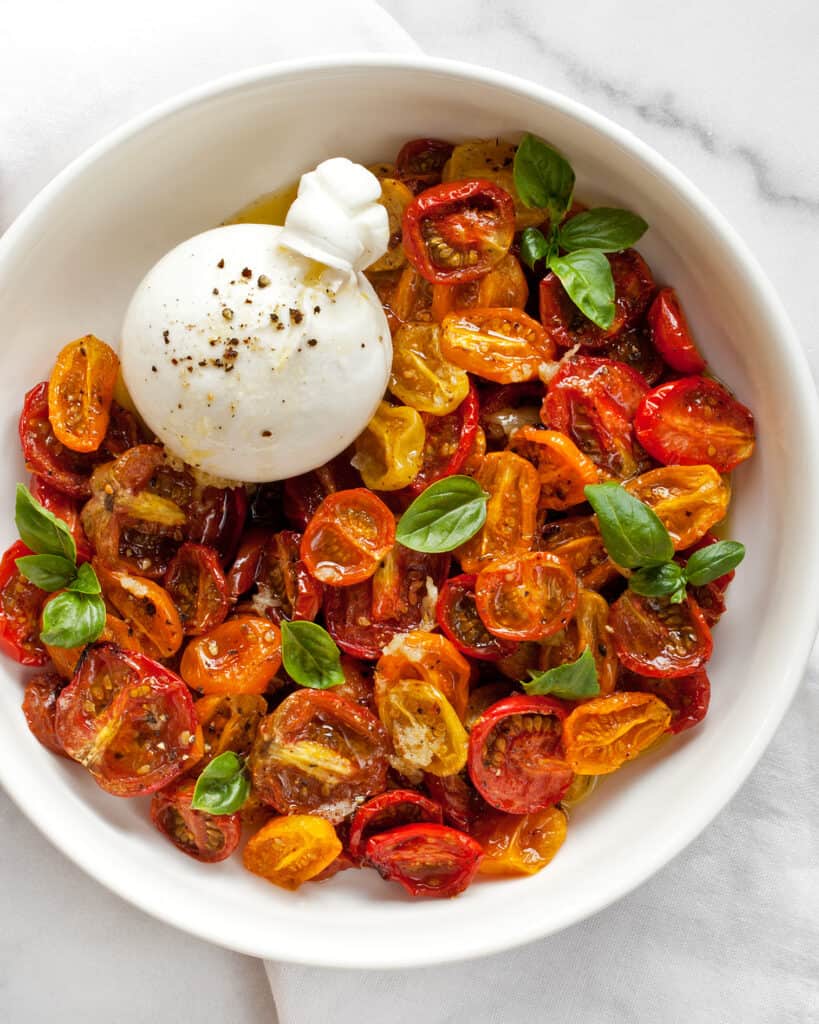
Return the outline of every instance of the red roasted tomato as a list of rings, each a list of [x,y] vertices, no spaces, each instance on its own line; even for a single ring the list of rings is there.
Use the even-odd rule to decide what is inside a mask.
[[[464,833],[440,824],[425,823],[404,826],[372,836],[365,845],[365,862],[376,869],[384,879],[399,882],[411,896],[451,897],[459,894],[469,885],[478,869],[483,855],[479,842]]]
[[[668,730],[671,734],[676,734],[692,727],[704,719],[709,707],[711,690],[709,678],[705,670],[698,670],[689,675],[672,678],[653,678],[629,673],[619,686],[620,690],[648,692],[653,694],[662,700],[671,710],[671,720]]]
[[[713,647],[711,632],[700,609],[690,596],[680,604],[671,603],[667,598],[648,598],[627,589],[610,608],[609,625],[613,632],[613,643],[617,656],[624,667],[638,674],[653,677],[678,677],[688,675],[700,668],[709,660]]]
[[[226,618],[229,608],[226,581],[215,549],[198,544],[187,543],[182,545],[172,560],[163,581],[165,590],[169,593],[178,612],[185,635],[194,636],[203,633],[222,622]]]
[[[387,791],[369,800],[356,810],[351,823],[348,841],[348,849],[353,858],[357,860],[363,856],[365,844],[372,835],[400,826],[420,822],[431,822],[440,824],[444,821],[441,806],[414,790],[396,789]]]
[[[441,182],[441,171],[453,152],[453,147],[451,143],[436,139],[420,138],[406,142],[398,154],[395,162],[397,177],[407,185],[413,193],[417,194]]]
[[[49,595],[23,577],[15,565],[16,559],[33,554],[21,541],[16,541],[5,553],[0,561],[0,651],[24,665],[36,667],[44,665],[48,660],[48,654],[40,639],[40,617],[44,603]]]
[[[496,661],[513,653],[515,645],[508,640],[504,640],[489,631],[478,613],[475,594],[476,574],[461,574],[447,580],[440,592],[436,608],[437,622],[442,631],[464,655],[481,660]]]
[[[675,291],[671,288],[661,288],[657,294],[648,311],[647,318],[654,344],[666,363],[677,372],[685,374],[700,374],[706,369],[706,363],[697,348]]]
[[[413,494],[419,493],[431,484],[445,477],[459,473],[471,452],[474,444],[479,422],[480,408],[475,385],[471,383],[467,396],[454,412],[443,416],[424,414],[424,421],[426,434],[422,466],[409,488]]]
[[[202,862],[213,863],[227,859],[237,847],[241,836],[241,821],[239,813],[216,815],[191,808],[195,785],[194,780],[180,779],[155,794],[151,802],[151,819],[156,828],[184,853]]]
[[[255,570],[256,591],[252,599],[253,607],[279,625],[283,620],[315,620],[321,607],[323,592],[322,585],[310,575],[304,562],[300,556],[301,535],[294,531],[281,531],[267,538],[261,546]]]
[[[48,749],[57,754],[64,756],[64,751],[55,733],[55,720],[57,699],[66,682],[55,672],[43,672],[32,677],[26,684],[22,705],[23,712],[30,730],[37,740]]]

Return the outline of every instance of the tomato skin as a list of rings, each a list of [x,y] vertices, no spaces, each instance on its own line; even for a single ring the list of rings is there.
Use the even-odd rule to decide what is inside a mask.
[[[41,477],[58,490],[72,498],[84,499],[90,496],[89,478],[94,464],[94,456],[86,453],[75,453],[67,450],[55,436],[48,417],[48,381],[35,386],[26,394],[18,428],[21,445],[27,469]]]
[[[666,528],[677,550],[688,548],[705,536],[710,528],[723,520],[727,514],[731,495],[730,483],[710,465],[660,467],[637,476],[623,484],[626,490],[652,509]]]
[[[647,319],[654,344],[666,363],[675,371],[685,374],[700,374],[706,369],[706,363],[697,348],[675,290],[666,287],[659,290],[648,310]]]
[[[229,609],[226,581],[215,549],[198,544],[186,543],[180,547],[170,564],[163,581],[165,590],[169,593],[180,616],[184,634],[188,636],[200,635],[225,620]]]
[[[393,357],[389,382],[389,391],[404,404],[423,413],[441,416],[454,412],[467,396],[471,384],[466,371],[454,364],[443,355],[441,344],[441,328],[435,323],[408,322],[396,331],[393,342]]]
[[[224,622],[190,641],[184,651],[180,664],[180,673],[189,687],[205,694],[263,694],[275,677],[281,664],[281,639],[279,629],[266,618],[248,615],[240,615]]]
[[[507,192],[487,180],[473,179],[436,185],[422,192],[406,209],[403,221],[404,245],[408,258],[419,274],[433,283],[454,284],[477,279],[497,264],[508,251],[513,239],[515,211],[513,199]]]
[[[475,598],[476,574],[461,574],[447,580],[441,589],[436,607],[437,623],[446,637],[466,656],[485,661],[495,661],[512,653],[515,645],[494,635],[487,630],[478,613]]]
[[[57,440],[73,451],[82,452],[95,452],[102,443],[108,428],[111,406],[119,365],[118,357],[109,346],[92,335],[87,335],[68,344],[60,351],[49,382],[48,393],[49,418]]]
[[[453,152],[453,144],[442,140],[429,138],[411,139],[403,145],[396,158],[395,164],[398,177],[407,184],[413,193],[417,194],[432,186],[440,183],[442,169]]]
[[[36,675],[27,681],[22,702],[22,709],[30,730],[41,745],[58,755],[65,756],[65,752],[56,735],[55,728],[55,720],[57,700],[66,682],[54,672],[43,672]]]
[[[439,323],[450,313],[468,309],[499,307],[525,309],[528,301],[529,289],[525,274],[518,259],[511,251],[482,278],[462,284],[450,285],[435,284],[432,288],[431,318]]]
[[[241,822],[239,813],[216,815],[191,808],[195,785],[194,780],[180,779],[154,794],[151,803],[150,815],[153,825],[185,854],[203,863],[216,863],[227,859],[237,847],[241,836]]]
[[[318,878],[342,853],[342,845],[330,823],[313,815],[294,814],[286,817],[275,818],[265,824],[260,831],[250,838],[243,855],[244,866],[251,872],[285,889],[293,891],[306,881]]]
[[[647,329],[641,324],[635,327],[629,328],[607,341],[605,345],[595,348],[581,347],[579,354],[585,356],[601,356],[628,365],[643,378],[650,388],[654,386],[668,373],[669,368],[657,349]]]
[[[480,416],[480,404],[475,386],[471,381],[467,395],[455,411],[443,416],[425,415],[426,435],[421,467],[415,478],[409,486],[410,493],[414,496],[436,481],[461,472],[474,444]]]
[[[40,618],[43,606],[49,595],[24,578],[15,565],[16,559],[33,554],[22,541],[16,541],[3,555],[0,561],[0,652],[25,666],[38,667],[45,665],[48,660],[48,654],[40,639]]]
[[[472,784],[466,771],[450,776],[438,776],[428,773],[424,774],[424,785],[431,799],[441,807],[445,822],[458,830],[471,833],[474,823],[488,807]]]
[[[711,690],[709,677],[704,670],[698,670],[690,675],[673,678],[652,678],[631,673],[622,681],[620,689],[626,691],[639,691],[653,694],[664,702],[672,712],[668,731],[675,735],[690,728],[702,721],[706,715],[709,707]]]
[[[247,493],[243,487],[229,488],[205,487],[200,496],[195,497],[188,507],[187,541],[216,549],[223,565],[229,563],[235,555],[246,519],[248,508]]]
[[[347,846],[350,854],[355,861],[360,861],[364,853],[365,844],[372,835],[403,825],[419,822],[443,823],[443,814],[440,806],[428,798],[413,790],[397,789],[387,791],[371,799],[356,810],[351,823]]]
[[[716,381],[703,377],[693,376],[670,382],[654,389],[645,395],[635,417],[634,426],[637,438],[648,453],[663,464],[709,465],[721,473],[727,473],[752,455],[755,444],[754,415]]]
[[[612,641],[619,660],[624,667],[637,674],[652,677],[679,677],[688,675],[702,667],[710,658],[713,648],[713,641],[710,630],[701,611],[690,595],[681,604],[671,604],[667,598],[646,598],[627,589],[610,608],[609,624],[613,632]]]
[[[361,477],[351,465],[348,453],[343,453],[328,463],[305,474],[290,478],[284,482],[282,503],[285,516],[296,529],[303,531],[326,497],[339,491],[354,489],[361,486]]]
[[[368,425],[355,441],[356,463],[366,486],[372,490],[387,491],[397,491],[411,484],[421,469],[426,436],[424,422],[418,411],[407,406],[394,406],[382,401]]]
[[[609,605],[599,593],[581,587],[578,594],[577,605],[572,621],[565,630],[553,636],[550,643],[542,645],[540,669],[544,671],[577,659],[587,647],[593,656],[597,671],[600,694],[605,695],[614,690],[619,672],[619,663],[611,641],[608,627]]]
[[[307,526],[300,542],[300,556],[311,575],[324,584],[336,587],[349,586],[367,579],[375,573],[382,558],[389,552],[395,541],[395,521],[391,512],[377,496],[363,487],[347,491],[341,491],[326,497]]]
[[[258,527],[251,527],[242,537],[232,565],[226,576],[227,591],[230,600],[235,601],[254,586],[263,547],[269,535],[267,531]]]
[[[671,718],[670,709],[654,694],[637,692],[617,692],[607,696],[594,698],[577,705],[563,723],[563,744],[568,762],[577,773],[584,775],[598,775],[609,774],[650,747],[668,728]]]
[[[476,605],[479,616],[488,630],[503,639],[515,641],[543,640],[566,627],[576,607],[578,594],[576,576],[570,565],[555,554],[548,552],[531,552],[523,555],[489,562],[478,574],[475,586]]]
[[[375,868],[384,879],[399,882],[411,896],[427,896],[445,898],[456,896],[467,888],[478,869],[483,855],[480,844],[464,833],[440,824],[426,823],[402,826],[373,836],[366,842],[364,859],[366,864]]]
[[[474,726],[470,735],[468,768],[471,780],[480,794],[489,805],[506,813],[525,814],[557,803],[572,782],[573,772],[565,760],[562,743],[561,724],[566,716],[565,705],[550,697],[513,695],[490,706]],[[541,726],[529,729],[526,724],[527,716],[529,721],[536,717]]]

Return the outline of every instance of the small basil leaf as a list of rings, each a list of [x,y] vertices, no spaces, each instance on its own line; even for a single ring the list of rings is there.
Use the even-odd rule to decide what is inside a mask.
[[[76,576],[67,588],[71,591],[90,595],[101,594],[101,587],[95,571],[90,563],[86,562],[79,566],[76,572]]]
[[[284,621],[281,626],[282,644],[282,659],[285,670],[300,685],[317,689],[325,689],[345,683],[345,677],[341,667],[339,649],[325,629],[316,623],[308,621]]]
[[[520,684],[528,695],[549,695],[568,700],[580,700],[596,696],[600,693],[600,689],[595,661],[590,650],[587,646],[577,660],[550,669],[540,674],[530,672],[531,679]]]
[[[75,566],[73,562],[63,556],[46,554],[38,554],[21,557],[15,560],[16,565],[21,574],[36,586],[45,591],[52,592],[63,588],[71,582],[75,575]]]
[[[628,585],[631,590],[641,595],[650,597],[671,596],[673,602],[681,587],[684,599],[685,593],[685,581],[682,569],[676,562],[668,562],[661,565],[637,569],[629,579]]]
[[[41,640],[51,646],[67,648],[88,644],[97,639],[105,626],[106,618],[106,608],[100,595],[89,595],[64,590],[45,605],[43,612]]]
[[[515,155],[513,169],[515,187],[520,199],[528,208],[548,208],[551,224],[557,224],[570,206],[575,182],[575,174],[567,160],[554,149],[533,135],[526,134],[518,147]]]
[[[196,783],[191,803],[193,809],[203,811],[214,815],[235,813],[242,807],[248,797],[250,785],[241,759],[232,751],[226,751],[212,760],[203,771]]]
[[[694,586],[700,586],[708,583],[731,571],[738,566],[745,556],[745,546],[739,542],[733,541],[719,541],[693,553],[687,562],[685,569],[685,577],[688,583]]]
[[[431,485],[416,498],[402,516],[397,526],[396,537],[401,544],[415,551],[433,553],[450,551],[474,536],[485,523],[487,495],[471,476],[454,475],[445,478]]]
[[[532,227],[527,227],[522,231],[520,242],[520,255],[524,262],[533,270],[538,261],[546,259],[550,252],[550,243],[539,229]]]
[[[674,547],[667,530],[652,509],[631,495],[617,483],[586,485],[584,493],[597,515],[599,528],[608,553],[617,564],[627,568],[637,568],[661,565],[673,559]]]
[[[640,217],[626,210],[602,207],[579,213],[560,228],[559,243],[562,248],[571,251],[582,249],[594,249],[604,252],[618,252],[635,244],[648,228],[648,224]]]
[[[549,268],[557,275],[571,299],[584,315],[599,327],[605,330],[612,326],[615,314],[615,288],[610,266],[605,256],[601,251],[593,249],[584,249],[572,252],[564,256],[553,256],[549,262]]]
[[[72,563],[76,563],[76,544],[66,524],[45,508],[35,499],[24,485],[18,484],[16,489],[15,522],[21,539],[34,553],[57,555],[69,559]]]
[[[671,595],[669,599],[671,604],[679,604],[685,602],[687,595],[687,589],[684,581],[682,581],[680,585]]]

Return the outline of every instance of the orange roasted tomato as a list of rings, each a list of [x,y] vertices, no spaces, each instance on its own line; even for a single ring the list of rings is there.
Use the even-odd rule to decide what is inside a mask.
[[[384,879],[399,882],[411,896],[426,896],[444,898],[456,896],[470,884],[481,862],[482,850],[476,840],[464,833],[444,825],[432,823],[422,823],[401,826],[369,837],[364,850],[364,862],[377,870]]]
[[[334,823],[340,822],[365,800],[385,789],[389,743],[382,725],[376,717],[361,705],[327,691],[300,689],[285,699],[276,710],[261,722],[249,761],[253,785],[263,801],[282,814],[316,813]]]
[[[111,644],[104,643],[88,646],[73,679],[58,696],[55,723],[56,737],[68,756],[85,766],[100,786],[112,795],[129,797],[152,793],[166,786],[183,772],[196,742],[198,723],[189,690],[177,675],[151,659],[135,652],[126,652]]]
[[[251,872],[282,888],[294,891],[303,883],[319,875],[342,853],[342,845],[332,825],[324,818],[305,813],[271,819],[248,842],[243,855],[244,866]]]
[[[606,551],[594,516],[577,516],[546,523],[543,528],[540,543],[541,547],[558,555],[571,565],[583,587],[597,591],[616,579],[620,574]]]
[[[393,681],[382,678],[376,689],[376,708],[395,752],[390,759],[394,768],[410,777],[422,771],[441,776],[454,775],[465,767],[467,757],[468,736],[455,709],[437,686],[421,678],[400,679]]]
[[[540,666],[543,671],[576,659],[588,648],[594,658],[601,694],[605,695],[613,691],[617,681],[618,661],[608,629],[609,611],[608,603],[601,595],[581,587],[578,593],[576,609],[572,620],[563,632],[554,635],[550,642],[543,645]]]
[[[278,627],[265,618],[249,615],[239,615],[215,627],[206,633],[191,640],[185,649],[180,664],[180,673],[188,686],[205,694],[263,694],[273,680],[281,664],[281,636]]]
[[[350,490],[337,492],[326,497],[305,529],[300,546],[300,555],[310,573],[321,582],[334,587],[344,587],[359,583],[374,575],[382,558],[390,551],[395,541],[395,521],[392,513],[378,497],[363,487]]]
[[[593,462],[579,450],[569,437],[558,431],[538,429],[534,427],[523,427],[514,431],[509,440],[509,449],[535,464],[540,481],[539,508],[562,511],[585,501],[584,487],[598,482],[598,472]]]
[[[481,530],[455,551],[464,571],[468,573],[477,572],[489,562],[529,551],[533,545],[536,523],[537,503],[540,490],[540,482],[537,471],[528,461],[511,452],[498,452],[485,455],[473,478],[489,495],[486,520]]]
[[[147,653],[160,658],[171,658],[181,647],[184,635],[181,619],[170,594],[161,586],[149,579],[109,569],[95,557],[93,564],[100,582],[104,598],[136,631],[142,649]]]
[[[97,641],[112,643],[126,650],[135,651],[142,653],[151,653],[144,650],[135,627],[121,619],[111,611],[107,611],[105,624]],[[85,646],[66,648],[44,645],[57,672],[65,679],[70,680],[74,673]],[[45,605],[56,595],[48,595]]]
[[[626,482],[625,489],[653,510],[669,532],[676,550],[686,549],[704,537],[710,528],[724,519],[727,513],[731,495],[730,484],[710,465],[661,467],[647,472]]]
[[[681,603],[673,603],[667,598],[652,598],[639,595],[627,589],[611,607],[609,621],[615,651],[619,660],[624,667],[638,674],[653,677],[674,677],[687,675],[702,667],[710,658],[713,648],[712,635],[703,615],[693,598],[689,596]]]
[[[649,747],[668,729],[671,719],[671,711],[660,699],[650,693],[618,692],[607,696],[594,698],[577,706],[563,722],[563,743],[566,758],[573,770],[583,775],[599,775],[613,772],[628,760],[633,759]]]
[[[482,278],[462,284],[450,285],[435,284],[432,290],[432,319],[440,323],[447,314],[473,308],[503,308],[525,309],[529,295],[529,290],[525,274],[518,259],[510,252]]]
[[[492,561],[478,573],[475,588],[476,606],[482,621],[490,631],[503,639],[518,641],[529,640],[543,640],[567,626],[577,604],[577,582],[575,574],[569,563],[549,552],[531,552],[521,555]]]
[[[197,717],[201,725],[203,736],[203,753],[195,768],[198,774],[209,762],[227,750],[245,758],[249,753],[261,720],[267,713],[267,704],[263,697],[257,694],[215,694],[198,699],[194,705]]]
[[[26,684],[22,705],[23,712],[30,730],[39,742],[54,753],[64,756],[64,751],[55,733],[55,720],[57,699],[66,682],[54,672],[42,672],[33,676]]]
[[[382,699],[386,689],[399,680],[420,679],[435,686],[451,704],[460,718],[464,718],[468,698],[471,669],[468,662],[449,639],[439,634],[417,630],[398,636],[389,644],[376,664],[375,689],[375,699],[377,703]]]
[[[421,412],[442,416],[454,411],[466,397],[469,390],[469,379],[466,372],[452,363],[443,355],[441,345],[441,329],[438,324],[410,322],[402,326],[395,335],[393,342],[393,358],[389,383],[389,391],[404,404]]]
[[[551,806],[521,816],[515,815],[488,814],[475,827],[473,834],[482,846],[484,855],[478,871],[482,874],[505,877],[534,875],[550,862],[563,844],[567,829],[567,816],[560,808]]]
[[[445,315],[441,328],[441,352],[451,363],[488,380],[503,384],[517,383],[537,379],[540,364],[553,359],[555,351],[542,326],[518,308],[479,308]]]
[[[156,828],[184,853],[204,863],[215,863],[227,859],[237,847],[241,836],[241,821],[238,813],[215,815],[191,807],[196,782],[188,779],[180,779],[153,795],[151,803],[151,819]]]
[[[418,474],[423,464],[425,441],[425,430],[424,423],[418,411],[407,406],[394,406],[382,401],[372,419],[355,443],[356,465],[366,486],[374,490],[385,491],[398,490],[410,484]]]
[[[184,634],[190,636],[199,635],[223,621],[226,617],[229,609],[226,580],[215,550],[204,545],[185,543],[180,548],[170,563],[163,582],[179,614]]]
[[[111,405],[119,366],[118,357],[109,346],[91,334],[67,344],[60,352],[50,378],[48,392],[48,411],[51,424],[56,438],[70,450],[80,452],[94,452],[100,447],[108,429]]]

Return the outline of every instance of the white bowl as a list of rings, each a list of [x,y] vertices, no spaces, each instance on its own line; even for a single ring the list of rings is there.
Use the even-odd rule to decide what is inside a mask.
[[[19,708],[24,673],[3,660],[0,684],[0,776],[9,794],[55,844],[102,883],[155,916],[219,944],[259,956],[329,966],[398,967],[445,962],[498,951],[548,934],[594,913],[645,880],[695,837],[732,796],[762,753],[797,688],[814,634],[819,604],[819,547],[814,519],[819,502],[816,401],[808,368],[781,305],[745,246],[718,213],[680,173],[630,133],[565,97],[506,75],[437,59],[365,57],[276,65],[227,78],[157,108],[106,138],[63,172],[34,200],[0,242],[0,304],[6,329],[2,394],[4,451],[17,453],[16,418],[25,390],[47,375],[60,344],[89,331],[116,343],[126,301],[148,267],[175,243],[215,224],[256,195],[284,183],[329,155],[346,155],[364,163],[391,157],[404,140],[420,135],[453,138],[507,136],[528,130],[547,138],[568,155],[577,172],[579,196],[633,208],[652,226],[640,247],[659,280],[677,287],[708,362],[756,414],[759,439],[755,457],[738,471],[730,534],[748,544],[748,555],[729,594],[729,612],[715,631],[712,708],[704,724],[609,778],[572,816],[567,842],[550,867],[531,879],[478,883],[456,900],[411,902],[371,872],[348,872],[290,895],[244,872],[239,858],[218,866],[201,865],[180,854],[148,824],[146,800],[118,800],[100,791],[83,770],[49,754],[30,736]],[[24,478],[21,458],[14,453],[0,472],[0,532],[12,540],[13,483]]]

